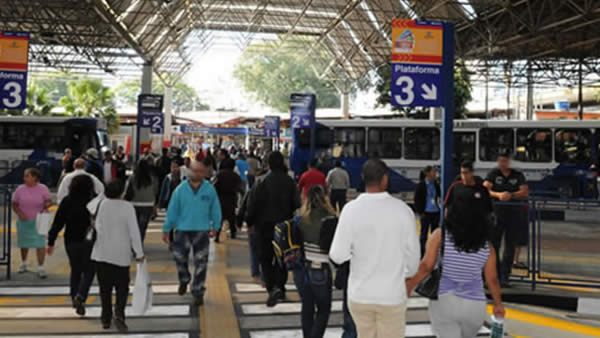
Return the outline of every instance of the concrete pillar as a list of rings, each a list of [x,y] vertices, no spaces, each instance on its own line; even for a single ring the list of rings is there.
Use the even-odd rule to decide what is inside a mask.
[[[350,119],[350,110],[349,93],[346,93],[342,92],[341,95],[341,107],[343,119]]]
[[[491,114],[489,110],[489,65],[487,60],[486,59],[485,66],[485,111],[486,119],[490,119],[491,118]]]
[[[151,94],[152,92],[152,80],[153,66],[151,62],[148,62],[143,65],[142,73],[141,88],[141,93],[144,94]]]
[[[438,121],[442,119],[442,113],[443,109],[439,107],[431,107],[429,111],[429,120],[434,121],[434,120],[438,120]]]
[[[141,94],[152,94],[152,77],[153,67],[151,62],[148,62],[143,65],[142,71],[141,86]],[[136,128],[137,133],[136,138],[136,147],[134,153],[134,157],[137,161],[140,156],[140,148],[142,143],[151,141],[151,137],[149,128]]]
[[[172,118],[173,104],[172,106],[173,100],[173,86],[165,86],[164,101],[164,140],[171,142],[172,126]]]

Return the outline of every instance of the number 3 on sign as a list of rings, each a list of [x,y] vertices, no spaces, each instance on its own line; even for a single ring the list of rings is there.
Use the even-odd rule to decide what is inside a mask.
[[[407,105],[411,104],[414,100],[415,95],[413,89],[414,85],[414,81],[410,77],[406,76],[400,76],[396,81],[396,86],[398,86],[406,96],[404,99],[402,95],[395,95],[394,98],[399,105]]]
[[[6,83],[2,89],[7,92],[9,97],[2,99],[2,103],[9,108],[14,108],[20,106],[22,101],[21,94],[22,89],[21,85],[17,82],[12,81]]]

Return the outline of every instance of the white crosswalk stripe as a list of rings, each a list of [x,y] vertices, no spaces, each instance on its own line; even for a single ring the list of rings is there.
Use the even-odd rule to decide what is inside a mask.
[[[0,288],[0,296],[12,296],[17,295],[32,296],[37,295],[60,296],[65,296],[70,294],[70,290],[68,286],[40,286],[38,287],[4,287]],[[176,293],[179,285],[173,284],[168,285],[153,285],[152,288],[154,294],[163,294]],[[92,286],[90,290],[90,295],[99,295],[99,288],[96,286]],[[130,293],[133,292],[133,284],[130,287]]]
[[[72,307],[41,306],[39,307],[22,307],[0,308],[0,319],[17,318],[21,319],[26,318],[78,318]],[[142,315],[134,314],[130,305],[126,309],[126,317],[145,317],[168,316],[180,316],[189,315],[190,311],[190,305],[158,305],[160,306],[155,306],[149,311]],[[101,313],[101,306],[88,306],[86,316],[88,318],[99,318]]]
[[[282,302],[273,307],[268,307],[263,303],[256,303],[256,296],[251,297],[248,295],[259,293],[264,295],[266,300],[266,291],[261,285],[254,283],[240,283],[234,283],[234,288],[239,296],[234,298],[238,303],[238,307],[242,331],[250,338],[302,338],[301,323],[300,315],[302,306],[301,302]],[[427,308],[430,300],[422,297],[410,297],[407,303],[407,311],[406,338],[422,338],[434,336],[431,326],[427,321]],[[332,314],[329,321],[329,326],[323,338],[340,338],[343,331],[341,327],[342,301],[338,298],[333,300],[331,310]],[[485,327],[480,330],[479,337],[489,336],[490,331]],[[409,319],[412,311],[421,311],[413,315],[412,323]],[[288,284],[286,290],[296,289]],[[251,301],[240,301],[246,297]],[[423,318],[416,321],[419,316]]]

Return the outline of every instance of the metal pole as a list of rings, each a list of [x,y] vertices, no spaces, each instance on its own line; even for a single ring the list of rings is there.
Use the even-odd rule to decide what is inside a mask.
[[[491,115],[489,111],[489,64],[487,60],[485,62],[485,70],[486,68],[485,77],[485,109],[486,119],[490,119]]]
[[[341,92],[341,103],[342,113],[343,119],[350,119],[349,104],[349,94],[346,92]]]
[[[579,119],[583,121],[583,58],[579,58],[578,77],[578,107]]]
[[[443,46],[443,81],[444,85],[443,102],[442,137],[442,145],[441,149],[442,161],[441,175],[442,191],[442,196],[445,196],[448,189],[454,178],[454,164],[452,156],[453,150],[453,131],[454,109],[454,41],[454,25],[450,23],[444,23],[443,36],[444,41]],[[441,214],[442,219],[444,214],[442,209]]]
[[[532,120],[533,118],[533,97],[534,93],[533,84],[533,73],[532,66],[530,61],[528,61],[527,68],[527,105],[526,110],[527,120]]]

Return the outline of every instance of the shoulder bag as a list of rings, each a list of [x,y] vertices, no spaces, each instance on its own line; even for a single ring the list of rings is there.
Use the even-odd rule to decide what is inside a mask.
[[[85,234],[84,241],[85,243],[93,246],[97,238],[96,221],[97,216],[101,205],[103,201],[104,200],[102,200],[98,202],[95,213],[91,215],[90,220],[90,225],[87,229]]]
[[[424,279],[417,287],[416,291],[418,294],[431,300],[438,300],[439,287],[442,275],[443,265],[443,261],[445,245],[445,230],[442,226],[441,246],[440,257],[438,266],[433,270],[431,274]]]

